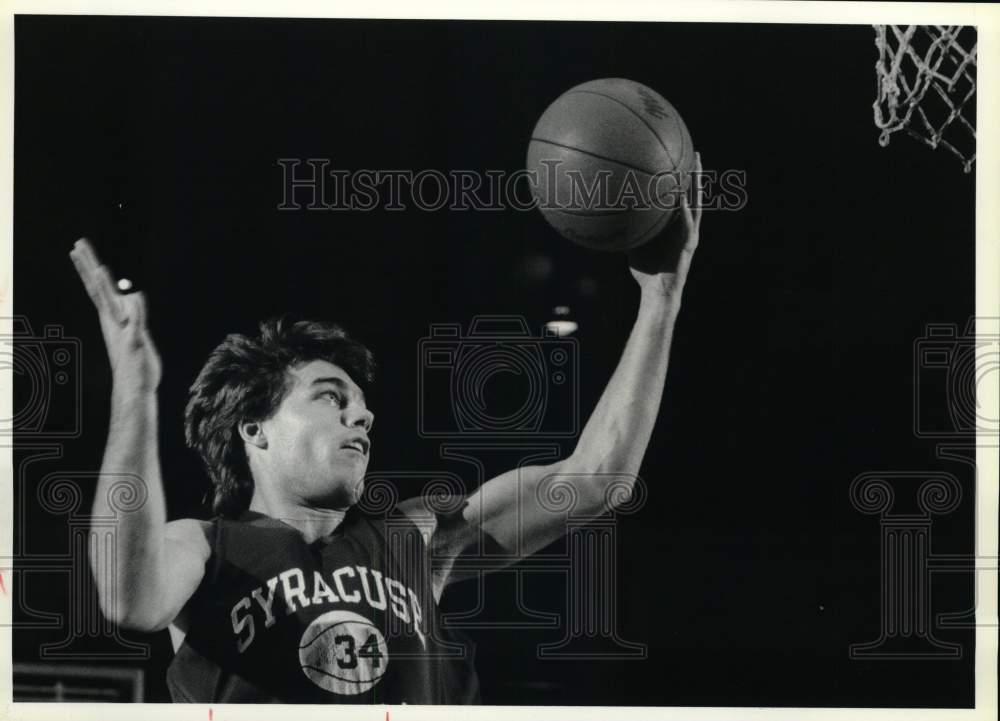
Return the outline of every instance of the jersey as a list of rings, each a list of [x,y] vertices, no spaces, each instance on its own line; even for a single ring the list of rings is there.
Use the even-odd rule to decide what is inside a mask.
[[[473,647],[453,632],[445,633],[432,593],[430,555],[420,530],[405,517],[373,518],[351,508],[335,532],[309,544],[296,529],[276,519],[249,510],[235,520],[213,519],[210,532],[211,553],[203,580],[186,607],[187,633],[168,670],[167,681],[174,701],[238,703],[322,703],[427,704],[476,703],[479,699],[478,682],[472,666]]]

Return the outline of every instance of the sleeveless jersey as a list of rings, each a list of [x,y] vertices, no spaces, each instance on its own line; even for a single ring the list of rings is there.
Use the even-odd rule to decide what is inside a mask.
[[[250,510],[235,520],[215,519],[212,524],[212,550],[202,582],[186,607],[187,633],[168,670],[167,681],[174,701],[240,703],[313,703],[438,704],[479,702],[478,682],[472,667],[472,647],[453,632],[445,633],[431,589],[430,556],[419,529],[403,516],[372,519],[351,508],[335,532],[310,544],[292,526]]]

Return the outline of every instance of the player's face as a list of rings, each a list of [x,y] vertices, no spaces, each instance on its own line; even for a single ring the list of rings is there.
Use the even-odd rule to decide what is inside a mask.
[[[276,412],[261,425],[267,440],[264,456],[269,476],[279,484],[282,493],[321,507],[342,508],[355,504],[362,494],[364,476],[368,465],[370,445],[368,435],[374,415],[367,409],[362,391],[342,368],[326,361],[315,360],[289,370],[290,388]]]

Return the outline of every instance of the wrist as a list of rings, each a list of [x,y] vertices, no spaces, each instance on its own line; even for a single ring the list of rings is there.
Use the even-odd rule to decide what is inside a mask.
[[[640,309],[652,311],[673,316],[679,311],[681,298],[681,290],[674,288],[666,288],[657,283],[640,284]]]
[[[132,376],[124,376],[114,375],[112,383],[112,404],[117,407],[134,408],[144,406],[156,400],[156,386]]]

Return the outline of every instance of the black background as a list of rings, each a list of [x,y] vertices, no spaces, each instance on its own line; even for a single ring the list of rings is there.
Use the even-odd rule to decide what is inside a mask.
[[[928,323],[965,324],[974,311],[974,183],[953,157],[900,135],[880,149],[872,119],[875,52],[871,27],[606,23],[185,19],[20,16],[16,20],[15,193],[16,310],[36,329],[56,323],[82,344],[83,434],[62,444],[63,456],[26,474],[18,493],[21,569],[31,568],[30,554],[67,552],[67,517],[40,509],[32,489],[45,472],[99,467],[105,434],[110,379],[96,317],[66,255],[76,237],[88,235],[111,265],[146,291],[165,371],[160,393],[162,461],[171,517],[200,516],[208,479],[183,443],[181,420],[187,388],[211,348],[229,331],[249,331],[264,316],[289,311],[340,321],[375,350],[381,366],[372,472],[467,473],[469,467],[440,459],[441,442],[417,435],[417,348],[432,322],[467,323],[476,314],[523,314],[536,332],[556,303],[570,304],[579,323],[580,407],[592,409],[624,343],[639,297],[622,257],[584,251],[559,238],[537,213],[281,211],[281,158],[327,158],[339,169],[521,169],[530,131],[544,108],[568,87],[597,77],[627,77],[656,88],[682,112],[707,169],[747,171],[748,205],[738,212],[707,212],[677,329],[665,401],[642,471],[649,497],[638,513],[620,519],[617,610],[620,637],[649,647],[646,661],[538,661],[535,646],[560,640],[558,630],[474,630],[485,703],[669,705],[970,706],[973,698],[972,632],[938,629],[939,638],[964,644],[961,661],[859,661],[848,658],[848,644],[876,640],[879,632],[879,526],[850,505],[849,483],[864,471],[948,471],[961,478],[966,493],[960,508],[933,525],[935,553],[971,552],[972,471],[935,457],[935,442],[913,434],[914,346]],[[35,572],[14,618],[34,612],[65,613],[73,592],[63,574]],[[957,575],[935,580],[934,612],[971,608],[971,579]],[[509,573],[487,579],[487,618],[516,617],[513,578]],[[15,628],[14,660],[33,661],[65,631]],[[153,639],[147,699],[166,700],[162,676],[170,648],[164,634]],[[560,584],[543,578],[528,581],[531,607],[565,613]],[[478,592],[467,584],[450,590],[446,610],[472,609]],[[543,281],[524,273],[527,257],[548,256],[555,270]],[[584,277],[598,290],[589,297],[578,290]],[[488,474],[507,469],[487,458]]]

